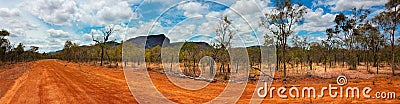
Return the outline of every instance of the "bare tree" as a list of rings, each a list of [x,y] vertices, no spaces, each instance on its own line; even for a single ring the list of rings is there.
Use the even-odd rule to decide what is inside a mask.
[[[226,52],[226,49],[229,49],[231,46],[231,41],[233,38],[233,36],[238,32],[231,27],[232,23],[232,21],[227,18],[229,17],[225,16],[221,18],[221,21],[220,21],[216,30],[217,41],[216,48],[216,52],[214,52],[214,56],[218,57],[217,58],[221,63],[220,68],[220,72],[221,70],[225,71],[224,68],[224,62],[226,62],[230,59],[227,58],[229,57]],[[229,66],[229,62],[228,65],[228,72],[230,72]]]
[[[233,29],[229,27],[232,25],[232,21],[227,18],[229,17],[225,16],[222,19],[221,17],[222,21],[220,21],[216,30],[216,35],[218,39],[219,40],[217,40],[219,44],[218,45],[220,49],[230,48],[231,42],[231,41],[233,37],[236,33],[237,32]]]
[[[100,31],[102,31],[102,34],[101,39],[96,39],[93,32],[90,34],[92,34],[92,38],[95,43],[96,41],[96,44],[99,44],[101,48],[101,59],[100,66],[104,65],[103,64],[104,54],[104,50],[105,46],[108,41],[110,36],[115,32],[114,25],[109,25],[111,26],[106,27]]]

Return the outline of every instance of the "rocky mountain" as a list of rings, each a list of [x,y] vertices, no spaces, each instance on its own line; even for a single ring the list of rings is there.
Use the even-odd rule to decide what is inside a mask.
[[[145,48],[150,48],[154,47],[158,45],[158,46],[162,46],[164,42],[166,46],[167,45],[170,45],[170,41],[169,38],[167,38],[164,34],[160,34],[158,35],[153,35],[145,36],[141,36],[134,38],[132,38],[126,41],[127,42],[131,42],[138,45],[144,45],[145,43]]]
[[[159,34],[159,35],[140,36],[135,38],[132,38],[126,41],[127,42],[131,42],[138,45],[142,45],[146,44],[145,47],[146,48],[150,48],[154,47],[158,45],[159,46],[163,46],[163,42],[164,43],[165,43],[164,45],[169,46],[173,46],[184,45],[182,44],[186,42],[178,42],[170,43],[170,39],[163,34]],[[204,47],[210,47],[210,45],[208,43],[204,42],[192,42],[190,43],[194,43]]]
[[[144,45],[145,43],[145,48],[151,48],[157,46],[162,46],[163,44],[167,46],[173,46],[184,45],[182,44],[186,42],[178,42],[170,43],[170,39],[163,34],[159,34],[157,35],[141,36],[134,38],[129,39],[125,42],[131,42],[137,45]],[[204,42],[192,42],[190,43],[194,43],[204,47],[211,47],[208,43]],[[113,47],[116,46],[120,45],[122,44],[117,42],[111,41],[109,42],[106,43],[106,44]],[[63,50],[57,50],[59,51],[49,52],[49,54],[56,54],[62,51]],[[86,46],[89,47],[91,46]]]

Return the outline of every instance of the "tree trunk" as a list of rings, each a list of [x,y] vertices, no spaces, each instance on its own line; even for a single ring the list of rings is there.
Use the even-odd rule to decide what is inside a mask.
[[[222,73],[222,63],[220,63],[219,72]]]
[[[377,57],[377,53],[374,53],[374,65],[372,65],[376,67],[376,74],[378,74],[379,66],[379,65]]]
[[[214,61],[210,60],[210,76],[214,76]]]
[[[369,63],[367,59],[366,64],[366,68],[368,72],[370,71],[369,68]]]
[[[227,65],[228,68],[227,69],[229,74],[231,72],[230,65],[230,64]]]
[[[286,72],[286,46],[284,43],[283,50],[283,57],[284,71],[284,79],[288,78],[287,77]]]
[[[304,62],[300,61],[300,69],[302,72],[303,68],[303,63]]]
[[[380,74],[378,72],[379,68],[379,64],[377,64],[376,69],[376,74]]]
[[[312,63],[313,65],[313,61],[312,60],[308,61],[311,62],[309,64],[310,70],[313,70]]]
[[[223,73],[226,73],[225,68],[225,64],[223,62],[221,65],[222,67],[221,68]]]
[[[236,73],[238,73],[238,62],[236,62]]]
[[[327,60],[325,56],[324,59],[325,59],[323,63],[324,63],[324,71],[327,72],[327,62],[326,64]]]
[[[192,77],[196,77],[196,61],[194,57],[193,60],[193,74],[194,76]]]
[[[173,63],[174,57],[173,55],[172,58],[170,62],[170,67],[169,72],[171,72],[173,67]]]
[[[391,37],[392,37],[391,44],[391,52],[392,58],[391,59],[392,71],[392,75],[395,76],[395,62],[394,64],[395,60],[394,57],[395,59],[394,46],[394,31],[393,29],[393,33]],[[395,28],[397,28],[396,26]]]
[[[345,55],[343,51],[342,53],[342,68],[344,68],[345,64]]]
[[[369,52],[370,51],[366,50],[367,51],[365,57],[366,68],[368,72],[370,71],[369,68],[369,62],[368,58]]]
[[[279,63],[280,61],[278,55],[279,57],[279,45],[277,45],[276,48],[276,71],[279,71]]]
[[[141,59],[137,58],[137,65],[140,65],[140,60]]]
[[[391,38],[391,45],[392,49],[391,47],[392,61],[391,59],[392,67],[392,75],[395,76],[395,67],[396,69],[395,65],[395,61],[394,57],[395,59],[394,47],[395,49],[394,44],[395,40],[394,37],[395,39],[395,34],[397,26],[399,20],[396,18],[399,16],[395,16],[395,19],[391,21],[396,21],[394,22],[394,26],[391,36],[392,40]],[[395,9],[395,13],[398,13],[397,6],[393,9]]]
[[[103,62],[104,54],[104,48],[105,47],[101,46],[101,61],[100,66],[103,66]]]
[[[108,65],[112,67],[112,62],[109,54],[107,53],[109,52],[106,52],[106,56],[107,56],[109,62],[107,62],[111,65]]]
[[[298,64],[296,62],[296,73],[298,73]]]

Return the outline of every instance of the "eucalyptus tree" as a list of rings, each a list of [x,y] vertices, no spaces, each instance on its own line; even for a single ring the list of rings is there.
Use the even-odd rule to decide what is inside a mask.
[[[1,53],[0,57],[1,61],[5,61],[6,55],[7,57],[6,52],[8,47],[10,43],[6,37],[10,35],[10,33],[6,30],[1,30],[0,33],[0,55]]]
[[[391,51],[391,59],[392,71],[392,75],[395,75],[395,71],[394,73],[395,67],[395,46],[395,37],[396,31],[400,22],[400,1],[398,0],[390,0],[389,2],[385,4],[385,8],[386,10],[378,15],[379,16],[374,17],[374,22],[378,24],[380,28],[384,30],[386,34],[388,34],[390,35]]]
[[[300,64],[300,68],[302,71],[303,67],[303,63],[305,55],[306,46],[305,46],[307,43],[307,37],[299,36],[294,36],[292,39],[293,47],[292,51],[294,51],[294,57],[296,57],[294,61],[295,61],[297,67],[297,64]],[[295,71],[298,73],[298,70]]]
[[[189,66],[193,67],[191,68],[191,72],[194,72],[190,74],[190,75],[194,77],[197,77],[196,71],[197,69],[197,63],[200,62],[196,60],[200,60],[201,57],[200,56],[204,53],[197,51],[200,50],[201,46],[195,43],[191,42],[185,42],[182,47],[182,51],[186,54],[182,55],[182,56],[184,59],[183,63],[188,65],[185,66]],[[193,63],[190,63],[191,62]]]
[[[265,14],[265,18],[261,18],[261,25],[265,27],[271,31],[279,43],[278,46],[282,46],[282,51],[284,68],[284,77],[286,80],[286,62],[287,64],[286,55],[287,41],[288,37],[292,35],[294,30],[294,27],[304,20],[303,16],[306,12],[306,7],[296,4],[293,3],[292,0],[277,0],[276,3],[276,7],[274,10],[275,13],[270,14],[270,13]]]
[[[313,63],[322,55],[320,54],[314,54],[316,53],[320,53],[321,51],[322,50],[323,50],[321,46],[318,42],[311,42],[307,45],[309,45],[309,49],[306,51],[308,51],[307,56],[308,61],[309,69],[313,71],[314,70],[313,65]]]
[[[14,49],[16,53],[17,57],[17,62],[20,62],[21,60],[20,61],[21,57],[21,56],[24,52],[24,48],[25,46],[21,43],[18,44],[20,45],[16,45],[18,46]]]
[[[324,44],[325,44],[327,48],[328,56],[329,67],[331,68],[332,66],[332,54],[335,48],[335,46],[337,42],[336,40],[332,39],[333,38],[334,30],[332,28],[328,28],[326,31],[327,38],[324,40]],[[336,61],[336,55],[335,53],[333,57],[335,58]]]
[[[366,46],[371,53],[372,53],[373,57],[373,66],[376,67],[376,72],[378,75],[379,63],[379,54],[381,49],[384,48],[386,38],[385,38],[383,34],[381,34],[378,28],[373,26],[372,24],[368,23],[367,23],[363,25],[360,30],[361,30],[365,37],[365,41],[367,46]]]
[[[63,52],[63,58],[68,60],[69,61],[73,60],[72,59],[72,50],[71,49],[74,43],[73,43],[69,40],[67,40],[64,45]]]
[[[347,16],[343,13],[337,14],[334,20],[334,21],[336,24],[334,27],[332,34],[328,34],[330,35],[335,39],[344,43],[344,47],[341,47],[347,49],[348,54],[347,55],[347,62],[349,65],[351,70],[352,69],[356,69],[357,66],[356,61],[356,54],[354,54],[354,52],[356,41],[356,36],[360,34],[359,29],[360,26],[364,23],[366,19],[368,14],[370,14],[370,11],[365,9],[359,9],[355,8],[352,10],[352,14],[349,16]]]
[[[25,57],[29,60],[27,61],[33,61],[41,58],[40,54],[37,52],[39,49],[39,47],[35,46],[30,46],[30,49],[27,51],[23,53],[26,54],[27,57]]]
[[[322,54],[323,62],[322,62],[324,66],[324,71],[327,72],[327,63],[330,63],[331,47],[331,45],[330,41],[322,40],[321,41],[321,45],[322,51],[321,49],[322,53],[321,51]]]

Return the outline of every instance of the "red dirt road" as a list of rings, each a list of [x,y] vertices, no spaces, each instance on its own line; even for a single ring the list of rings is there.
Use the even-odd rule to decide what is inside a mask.
[[[31,104],[46,103],[80,104],[95,103],[106,104],[115,103],[119,104],[136,103],[135,99],[131,94],[125,79],[123,70],[112,68],[106,68],[79,63],[69,63],[65,61],[55,60],[40,60],[40,61],[18,64],[10,69],[0,70],[0,104]],[[279,98],[275,92],[272,99],[268,97],[263,100],[263,103],[399,103],[400,99],[399,95],[400,91],[400,76],[373,75],[374,79],[349,79],[349,83],[345,86],[372,87],[371,97],[376,91],[382,91],[386,92],[391,91],[398,93],[395,99],[391,99],[339,98],[330,98],[326,89],[324,98],[291,98],[285,99]],[[154,84],[163,95],[172,101],[179,103],[205,103],[213,99],[221,93],[226,88],[226,83],[222,82],[212,83],[203,89],[194,91],[180,88],[171,83],[165,75],[157,72],[149,72]],[[291,81],[287,84],[282,84],[280,79],[274,81],[272,86],[280,87],[281,86],[311,86],[320,89],[329,85],[336,81],[335,77],[330,79],[313,78],[300,78],[295,81]],[[248,83],[244,92],[237,103],[249,103],[255,87],[255,83]],[[279,77],[280,72],[276,72],[276,77]],[[288,90],[284,93],[288,96]]]
[[[124,79],[122,71],[111,70],[107,70],[95,71],[97,67],[86,66],[84,68],[77,64],[67,63],[63,61],[53,60],[43,60],[36,62],[33,67],[26,72],[19,78],[15,82],[14,84],[8,91],[0,100],[0,104],[19,103],[28,103],[32,104],[43,103],[85,103],[83,104],[92,103],[130,103],[135,102],[134,97],[130,93],[129,89]],[[114,76],[103,74],[104,73],[114,74]],[[106,72],[100,72],[102,71],[108,71]]]

